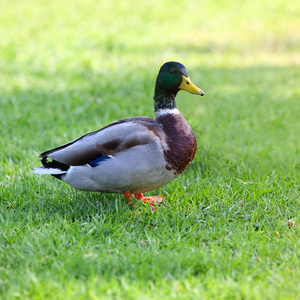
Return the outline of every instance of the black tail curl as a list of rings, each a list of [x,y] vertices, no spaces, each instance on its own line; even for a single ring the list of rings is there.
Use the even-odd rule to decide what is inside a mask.
[[[41,161],[44,167],[47,168],[54,168],[59,169],[63,171],[67,171],[70,167],[70,166],[59,162],[55,160],[51,160],[50,162],[48,157],[43,157]]]
[[[63,171],[67,171],[70,167],[70,166],[52,159],[50,161],[48,157],[43,157],[41,161],[44,167],[49,169],[52,168],[58,169]],[[50,174],[53,176],[59,179],[61,179],[61,176],[65,174]]]

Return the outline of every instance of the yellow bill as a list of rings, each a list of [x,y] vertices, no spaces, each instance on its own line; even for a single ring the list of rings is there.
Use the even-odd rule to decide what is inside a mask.
[[[205,93],[199,88],[194,85],[189,78],[190,77],[184,77],[186,76],[182,75],[182,82],[179,87],[179,89],[184,90],[193,94],[204,96]]]

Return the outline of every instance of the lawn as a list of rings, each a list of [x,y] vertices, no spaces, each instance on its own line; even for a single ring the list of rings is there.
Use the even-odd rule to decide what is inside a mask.
[[[0,127],[1,131],[0,148],[0,299],[300,299],[300,117],[300,2],[279,0],[245,1],[136,1],[65,1],[2,0],[0,14],[0,71]],[[198,143],[195,160],[179,179],[147,195],[163,194],[167,200],[153,212],[145,203],[134,202],[135,207],[128,206],[122,195],[95,193],[77,191],[55,178],[33,174],[32,169],[40,164],[38,157],[40,153],[122,118],[138,116],[153,116],[153,94],[155,79],[160,66],[168,60],[177,60],[185,65],[193,82],[206,92],[205,98],[182,92],[177,95],[177,106],[194,129]]]

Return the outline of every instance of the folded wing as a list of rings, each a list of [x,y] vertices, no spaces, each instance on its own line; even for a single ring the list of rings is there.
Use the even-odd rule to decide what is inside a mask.
[[[154,119],[145,117],[139,117],[135,118],[127,119],[115,122],[103,128],[98,131],[92,132],[61,146],[43,153],[39,156],[44,158],[49,157],[63,164],[72,166],[88,164],[102,156],[112,156],[117,154],[118,152],[126,150],[136,146],[149,144],[158,138],[164,140],[164,134],[160,124],[156,123]]]

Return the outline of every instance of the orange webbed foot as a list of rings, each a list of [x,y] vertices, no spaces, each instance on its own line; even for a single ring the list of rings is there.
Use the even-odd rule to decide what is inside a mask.
[[[143,197],[143,194],[141,193],[137,193],[139,194],[134,194],[135,198],[138,200],[144,201],[143,202],[153,206],[154,205],[161,203],[166,200],[162,197],[164,196],[151,196]],[[131,205],[134,203],[130,200],[132,200],[132,193],[124,192],[124,196],[127,200],[127,204]]]
[[[163,203],[161,202],[165,201],[163,197],[161,196],[151,196],[143,197],[143,194],[141,193],[137,194],[135,194],[136,199],[138,199],[150,205],[154,205],[158,203]]]

